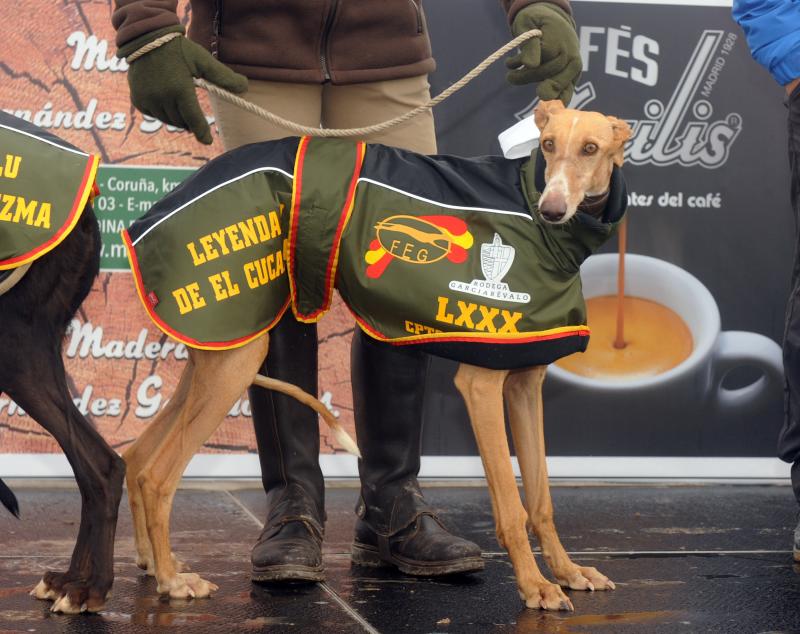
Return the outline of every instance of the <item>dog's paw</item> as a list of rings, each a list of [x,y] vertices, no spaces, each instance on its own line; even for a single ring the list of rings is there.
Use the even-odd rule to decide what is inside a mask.
[[[147,555],[137,555],[136,562],[137,567],[145,571],[145,575],[156,577],[156,572],[153,554]],[[176,571],[179,572],[188,571],[189,569],[187,564],[177,558],[173,551],[171,554],[172,563]]]
[[[145,571],[146,575],[151,576],[155,576],[155,569],[154,560],[152,554],[147,555],[143,555],[139,554],[136,558],[136,566],[140,569]]]
[[[610,579],[601,573],[595,567],[584,567],[576,566],[574,571],[566,577],[559,577],[557,580],[560,585],[575,590],[587,590],[592,591],[599,590],[614,590],[616,586]]]
[[[59,596],[59,592],[50,587],[51,586],[42,579],[38,583],[30,592],[30,596],[40,600],[54,600]]]
[[[64,595],[55,601],[50,610],[55,613],[72,614],[78,614],[86,610],[86,605],[78,603],[74,605],[68,595]]]
[[[104,607],[109,595],[110,583],[103,583],[92,580],[87,581],[72,581],[65,583],[62,589],[63,594],[56,599],[50,610],[55,613],[74,614],[85,612],[100,612]]]
[[[168,595],[172,599],[206,598],[219,589],[217,585],[203,579],[198,575],[194,573],[180,573],[173,579],[165,583],[159,583],[157,590],[161,595]]]
[[[559,585],[544,581],[535,584],[527,591],[520,589],[519,593],[527,608],[536,609],[574,611],[574,606],[568,597],[564,594]]]
[[[39,583],[33,588],[29,594],[34,597],[41,600],[55,600],[63,594],[63,589],[65,585],[75,577],[68,572],[46,571]]]

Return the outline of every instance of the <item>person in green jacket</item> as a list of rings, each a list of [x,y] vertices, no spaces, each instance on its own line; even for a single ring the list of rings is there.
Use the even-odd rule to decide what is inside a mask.
[[[211,143],[211,131],[198,103],[192,77],[202,77],[296,123],[333,128],[361,127],[389,119],[429,100],[428,75],[435,67],[420,0],[317,0],[301,2],[274,0],[190,0],[192,14],[187,37],[176,13],[176,0],[116,0],[112,20],[117,32],[118,56],[125,57],[165,35],[174,38],[132,62],[128,74],[132,102],[141,112],[190,131],[203,143]],[[420,464],[422,405],[428,358],[419,351],[380,343],[356,332],[352,346],[352,378],[356,432],[363,459],[359,463],[361,486],[354,540],[354,562],[371,565],[389,564],[408,574],[440,575],[480,570],[483,566],[478,545],[451,534],[424,499],[417,480]],[[250,396],[268,509],[265,527],[252,551],[253,581],[320,580],[324,578],[321,544],[324,530],[324,481],[318,464],[319,440],[317,415],[285,396],[251,387]],[[568,0],[500,0],[514,34],[540,27],[543,37],[530,40],[509,61],[508,80],[515,85],[536,82],[539,97],[569,102],[582,68],[577,37]],[[270,354],[263,372],[318,394],[316,325],[299,323],[289,314],[271,331]],[[288,132],[226,103],[211,98],[226,151],[246,144],[288,136]],[[433,117],[428,113],[366,140],[428,154],[436,153]]]

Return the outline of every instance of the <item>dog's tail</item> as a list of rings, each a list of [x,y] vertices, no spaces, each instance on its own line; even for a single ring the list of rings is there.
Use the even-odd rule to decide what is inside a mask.
[[[19,507],[18,502],[14,494],[8,486],[0,478],[0,502],[14,515],[19,519]]]
[[[350,435],[344,430],[333,415],[324,404],[300,388],[292,384],[259,374],[256,374],[253,384],[263,388],[283,393],[314,409],[324,420],[331,430],[338,443],[348,452],[360,458],[361,456],[357,445]]]

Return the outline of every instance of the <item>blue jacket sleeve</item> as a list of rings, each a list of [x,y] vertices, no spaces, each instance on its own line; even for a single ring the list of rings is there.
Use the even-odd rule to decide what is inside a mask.
[[[732,14],[735,20],[743,29],[753,58],[768,70],[780,85],[785,85],[800,76],[800,0],[733,0]]]

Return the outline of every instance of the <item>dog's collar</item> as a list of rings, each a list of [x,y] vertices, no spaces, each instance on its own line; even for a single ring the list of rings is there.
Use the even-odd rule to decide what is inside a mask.
[[[545,186],[544,175],[545,160],[540,157],[540,150],[538,149],[532,153],[529,160],[524,162],[520,169],[520,184],[531,214],[535,216],[537,212],[539,199]]]
[[[535,154],[531,155],[534,162],[534,181],[537,192],[541,194],[544,190],[546,186],[545,174],[546,166],[546,161],[543,156],[540,148],[538,148]]]
[[[581,203],[578,206],[578,211],[583,212],[595,217],[599,217],[603,215],[609,198],[610,189],[601,194],[593,196],[585,196]]]

